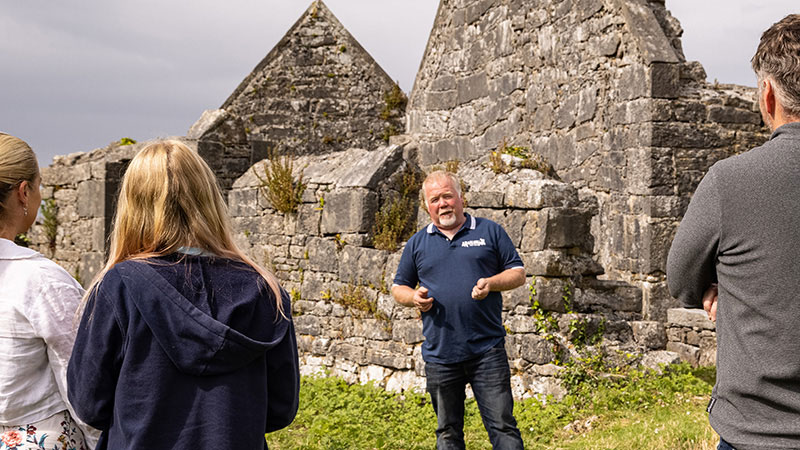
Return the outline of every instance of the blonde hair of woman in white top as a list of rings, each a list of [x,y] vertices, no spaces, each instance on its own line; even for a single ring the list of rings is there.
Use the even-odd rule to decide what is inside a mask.
[[[27,231],[35,220],[41,200],[40,187],[41,178],[35,154],[23,140],[0,132],[0,449],[91,449],[99,435],[96,431],[73,420],[67,400],[66,371],[75,336],[74,318],[84,290],[65,270],[39,253],[13,243],[16,236]]]

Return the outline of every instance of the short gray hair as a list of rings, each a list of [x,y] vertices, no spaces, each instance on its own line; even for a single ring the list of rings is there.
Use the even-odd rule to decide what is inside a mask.
[[[460,180],[456,175],[451,172],[443,170],[435,170],[428,174],[422,184],[421,194],[423,198],[424,203],[427,208],[428,202],[426,192],[426,185],[434,180],[449,179],[454,187],[459,197],[462,197],[461,186]]]
[[[763,80],[768,78],[773,81],[776,96],[788,114],[793,117],[800,117],[800,14],[791,14],[774,24],[762,34],[758,48],[751,61],[752,66],[758,78],[760,91]]]

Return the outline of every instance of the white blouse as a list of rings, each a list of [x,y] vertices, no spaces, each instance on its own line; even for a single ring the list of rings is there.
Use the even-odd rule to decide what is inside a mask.
[[[0,425],[15,425],[35,422],[67,409],[66,369],[75,338],[76,312],[84,291],[78,283],[62,268],[39,253],[17,245],[6,239],[0,238]]]

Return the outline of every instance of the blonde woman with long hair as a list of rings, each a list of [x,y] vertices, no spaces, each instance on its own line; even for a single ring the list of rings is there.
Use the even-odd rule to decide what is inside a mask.
[[[16,236],[27,231],[35,220],[41,200],[40,189],[41,178],[36,157],[27,143],[11,135],[0,133],[0,355],[0,449],[88,449],[84,434],[72,418],[67,400],[66,370],[75,335],[72,321],[84,290],[65,270],[36,251],[16,245],[14,241]]]
[[[134,157],[125,173],[119,195],[108,261],[88,291],[68,372],[69,396],[79,417],[103,431],[97,449],[266,449],[264,434],[287,426],[295,416],[298,405],[299,381],[298,358],[289,297],[279,286],[274,276],[247,257],[234,243],[227,211],[213,173],[198,154],[179,141],[159,141],[146,146]]]

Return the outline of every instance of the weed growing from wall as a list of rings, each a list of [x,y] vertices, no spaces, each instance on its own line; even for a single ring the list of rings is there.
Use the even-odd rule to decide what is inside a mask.
[[[398,194],[391,197],[380,209],[376,214],[373,230],[373,244],[376,249],[391,251],[396,251],[401,243],[409,238],[414,233],[414,222],[417,196],[422,182],[422,175],[411,166],[406,166],[405,170],[395,175],[392,181],[397,188]]]
[[[506,139],[503,139],[497,150],[491,152],[490,157],[489,165],[495,173],[507,173],[511,171],[512,167],[503,161],[501,155],[505,154],[512,156],[521,160],[519,167],[538,171],[552,178],[558,178],[553,166],[541,155],[530,150],[530,148],[523,146],[517,146],[509,145]]]
[[[390,90],[384,93],[384,105],[379,117],[384,120],[388,120],[392,118],[401,116],[404,112],[408,101],[407,97],[400,88],[398,83],[395,83]]]
[[[260,176],[254,166],[253,171],[261,183],[260,190],[265,197],[276,210],[285,213],[297,213],[297,207],[302,203],[302,195],[306,187],[303,178],[302,169],[297,179],[294,178],[293,173],[294,163],[290,156],[278,156],[275,151],[271,151],[269,158],[269,165],[265,161],[262,166],[264,173],[264,177]]]
[[[351,281],[338,290],[336,294],[331,298],[335,303],[339,304],[352,311],[353,310],[361,312],[381,321],[385,330],[391,333],[392,326],[390,318],[378,310],[377,304],[377,300],[369,297],[365,287]]]

